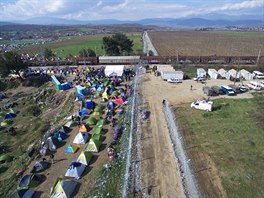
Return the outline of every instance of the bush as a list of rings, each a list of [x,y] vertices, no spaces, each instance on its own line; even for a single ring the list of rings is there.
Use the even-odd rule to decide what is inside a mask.
[[[35,116],[37,116],[41,114],[41,110],[38,105],[33,104],[33,105],[27,107],[26,112],[27,112],[32,115]]]

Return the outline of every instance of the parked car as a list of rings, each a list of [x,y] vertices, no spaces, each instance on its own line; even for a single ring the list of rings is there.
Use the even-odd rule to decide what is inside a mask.
[[[218,95],[211,87],[205,86],[203,88],[204,95],[205,94],[208,96],[217,96]]]
[[[218,95],[224,95],[225,94],[221,89],[219,86],[212,86],[211,89]]]
[[[250,89],[246,86],[242,86],[244,85],[240,86],[239,87],[240,91],[242,92],[246,92]]]
[[[261,72],[257,71],[253,71],[254,77],[257,79],[264,79],[264,74]]]
[[[226,95],[232,96],[236,94],[235,93],[231,87],[224,85],[223,86],[222,84],[221,89]]]
[[[263,81],[261,82],[260,83],[261,88],[262,87],[263,90],[264,88],[264,81]]]
[[[194,81],[198,81],[201,82],[206,81],[206,77],[197,77],[193,78]]]
[[[239,87],[240,86],[238,86],[231,84],[232,85],[227,85],[237,94],[238,94],[242,93]]]
[[[254,90],[259,91],[262,89],[261,84],[259,82],[251,81],[250,82],[248,85],[249,88]]]
[[[174,78],[171,78],[167,80],[167,82],[172,83],[181,83],[182,81],[182,80]]]
[[[196,101],[191,104],[191,108],[194,108],[207,111],[212,111],[213,101],[199,100]]]

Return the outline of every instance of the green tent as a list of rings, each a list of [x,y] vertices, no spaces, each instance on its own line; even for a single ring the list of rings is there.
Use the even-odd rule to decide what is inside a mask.
[[[0,158],[0,162],[3,162],[1,163],[6,162],[11,162],[13,159],[14,158],[9,155],[5,154],[3,155],[1,155]]]
[[[92,157],[92,153],[91,153],[87,151],[82,151],[77,160],[77,162],[79,162],[85,165],[89,165],[90,160],[91,162]]]
[[[96,127],[92,130],[92,134],[101,134],[102,128],[98,127]]]
[[[1,112],[0,113],[0,118],[5,116],[6,114],[7,113]]]
[[[114,91],[113,91],[111,95],[114,96],[119,96],[120,94],[118,90]]]
[[[93,140],[95,139],[91,138],[85,150],[89,152],[99,152],[100,147],[101,145],[101,141]]]
[[[94,99],[97,99],[101,97],[102,95],[102,93],[98,92],[94,92],[93,95],[94,95]]]
[[[105,107],[102,105],[98,104],[95,108],[94,111],[97,112],[102,112],[103,111]]]
[[[97,121],[95,117],[92,116],[88,118],[86,124],[90,126],[95,125],[96,125]]]
[[[0,125],[3,127],[5,126],[13,123],[13,120],[11,119],[7,119],[9,120],[4,120],[3,123],[2,121]]]
[[[16,110],[11,108],[11,110],[10,108],[8,113],[15,114],[16,114],[17,111]]]
[[[92,135],[92,139],[96,141],[101,141],[102,139],[102,138],[101,134],[97,134],[95,133]]]
[[[99,119],[96,125],[98,127],[102,128],[105,122],[104,119]]]

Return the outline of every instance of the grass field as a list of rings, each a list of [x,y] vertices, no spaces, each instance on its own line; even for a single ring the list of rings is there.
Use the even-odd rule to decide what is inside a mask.
[[[85,35],[87,36],[73,37],[65,37],[61,38],[61,41],[54,43],[42,45],[35,46],[31,46],[24,49],[23,51],[29,53],[35,53],[43,51],[46,47],[51,49],[56,52],[63,58],[69,55],[70,54],[75,55],[73,56],[79,55],[79,51],[82,49],[87,48],[94,49],[98,56],[99,55],[104,55],[104,51],[102,48],[102,38],[106,36],[111,36],[109,35]],[[128,33],[130,34],[125,34],[127,35],[129,39],[133,40],[134,44],[133,49],[134,53],[138,52],[142,52],[142,50],[141,33]]]
[[[200,153],[204,153],[212,159],[217,169],[221,174],[220,176],[222,184],[226,192],[228,197],[238,197],[242,198],[255,197],[263,197],[264,191],[264,174],[263,170],[264,158],[264,137],[263,133],[264,129],[264,114],[263,110],[264,104],[264,93],[256,94],[253,99],[220,99],[213,101],[217,110],[211,112],[207,112],[196,110],[190,110],[189,103],[176,109],[176,114],[178,118],[178,123],[183,134],[185,136],[186,146],[189,147],[196,145],[193,152]]]
[[[213,55],[226,56],[257,56],[259,52],[260,48],[263,48],[264,36],[262,32],[242,32],[220,31],[164,31],[160,32],[149,32],[149,35],[156,49],[160,55],[177,55],[177,51],[179,55],[188,56],[209,56]],[[261,54],[264,55],[263,49]]]

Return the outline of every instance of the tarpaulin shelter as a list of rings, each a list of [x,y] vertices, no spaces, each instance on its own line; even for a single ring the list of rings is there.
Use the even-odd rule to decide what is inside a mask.
[[[87,166],[88,166],[88,165],[92,158],[92,153],[91,153],[87,151],[82,151],[77,160],[77,162],[81,163]]]
[[[115,97],[113,97],[113,101],[114,101],[119,105],[125,104],[124,103],[124,102],[123,98],[119,97],[121,98]]]
[[[73,143],[76,144],[85,144],[87,142],[88,138],[88,134],[84,132],[79,132],[75,137]]]
[[[105,72],[104,70],[105,76],[109,77],[114,76],[122,76],[124,71],[124,65],[107,65],[105,68]]]
[[[75,145],[69,145],[65,150],[66,153],[76,153],[78,151],[79,147]]]
[[[73,193],[74,192],[76,188],[78,183],[73,181],[60,178],[58,178],[54,185],[51,189],[50,196],[50,198],[71,198]]]

